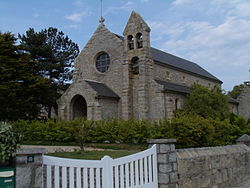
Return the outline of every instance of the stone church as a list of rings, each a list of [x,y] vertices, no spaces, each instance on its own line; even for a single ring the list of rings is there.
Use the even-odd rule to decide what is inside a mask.
[[[241,93],[240,94],[236,99],[231,98],[230,97],[228,101],[230,110],[233,113],[237,115],[239,115],[245,118],[245,119],[249,119],[250,117],[250,81],[246,81],[245,83],[244,81],[244,86]]]
[[[157,120],[166,117],[171,118],[175,110],[181,108],[185,99],[186,94],[190,93],[189,87],[194,83],[198,83],[205,86],[210,87],[223,84],[220,80],[198,65],[194,63],[152,47],[150,44],[150,28],[138,13],[133,11],[127,23],[122,36],[113,33],[105,27],[103,18],[101,18],[100,23],[95,32],[86,45],[75,60],[75,67],[72,84],[70,86],[58,101],[58,115],[61,120],[70,120],[79,117],[96,120],[112,118],[119,118],[126,119],[131,118],[153,120]]]

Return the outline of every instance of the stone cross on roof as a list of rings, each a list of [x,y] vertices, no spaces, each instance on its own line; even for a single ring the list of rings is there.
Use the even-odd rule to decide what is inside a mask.
[[[100,21],[99,19],[99,23],[103,24],[105,20],[101,15]]]
[[[102,15],[102,0],[100,0],[101,2],[101,9],[100,7],[101,12],[101,16],[99,22],[99,23],[103,24],[105,20]]]

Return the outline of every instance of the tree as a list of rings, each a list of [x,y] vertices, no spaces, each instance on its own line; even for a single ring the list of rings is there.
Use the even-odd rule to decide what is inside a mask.
[[[21,45],[24,47],[25,51],[29,53],[31,58],[35,63],[35,74],[42,77],[50,80],[53,86],[49,91],[45,91],[46,100],[42,101],[41,105],[48,109],[48,114],[50,118],[51,108],[56,106],[56,100],[60,95],[61,91],[65,90],[69,84],[72,78],[73,62],[79,52],[78,45],[68,38],[68,36],[64,36],[64,32],[59,31],[55,28],[49,27],[51,28],[41,30],[40,32],[35,32],[33,28],[29,28],[24,35],[18,35]]]
[[[227,101],[227,97],[226,95],[222,93],[222,91],[219,87],[215,87],[211,89],[205,87],[198,84],[194,84],[191,89],[192,89],[192,92],[187,96],[187,100],[185,105],[183,109],[184,112],[188,114],[196,114],[201,116],[205,118],[211,118],[215,119],[218,118],[222,120],[228,117],[230,113],[229,114],[229,109]]]
[[[0,120],[6,121],[7,120],[28,119],[32,119],[37,117],[40,110],[40,107],[36,104],[40,104],[44,99],[44,91],[51,87],[50,80],[45,78],[40,77],[35,74],[33,66],[34,65],[30,58],[28,54],[24,52],[20,45],[16,45],[16,39],[13,34],[9,33],[0,33],[0,94],[0,102],[1,106],[0,111]]]
[[[233,98],[236,99],[237,99],[237,98],[242,92],[244,88],[244,84],[242,84],[234,86],[232,91],[228,92],[228,95]]]

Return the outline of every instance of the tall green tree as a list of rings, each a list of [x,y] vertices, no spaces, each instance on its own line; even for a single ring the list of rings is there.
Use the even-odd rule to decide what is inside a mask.
[[[222,91],[219,87],[215,87],[211,89],[205,87],[198,84],[194,84],[191,89],[192,89],[192,91],[187,97],[186,103],[183,109],[184,112],[190,114],[196,114],[201,116],[205,118],[211,118],[215,119],[217,118],[222,120],[228,117],[229,117],[229,109],[226,95],[222,93]]]
[[[28,29],[24,35],[18,35],[21,45],[24,47],[25,51],[29,53],[32,60],[35,64],[34,68],[35,74],[41,76],[50,80],[53,86],[50,90],[46,91],[45,94],[47,99],[43,101],[41,105],[47,109],[49,117],[50,117],[51,108],[56,106],[56,100],[60,95],[60,93],[66,89],[70,82],[72,78],[73,64],[74,60],[79,53],[79,49],[77,44],[70,40],[68,36],[65,36],[63,32],[55,28],[50,27],[50,28],[35,32],[33,28]]]
[[[236,99],[237,99],[237,98],[242,92],[244,88],[244,84],[242,84],[234,86],[232,91],[228,92],[228,95],[233,98]]]
[[[33,67],[34,63],[30,59],[29,54],[25,53],[21,47],[21,46],[16,44],[17,39],[10,33],[0,33],[0,98],[0,102],[1,106],[0,111],[0,120],[7,121],[5,120],[28,119],[32,119],[37,117],[39,113],[40,109],[39,105],[44,99],[43,93],[51,87],[50,80],[36,75]]]

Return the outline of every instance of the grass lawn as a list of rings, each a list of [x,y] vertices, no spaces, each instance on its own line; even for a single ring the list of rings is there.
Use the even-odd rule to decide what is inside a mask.
[[[86,143],[85,145],[86,147],[99,148],[104,149],[121,150],[137,151],[141,151],[146,149],[149,147],[146,145],[140,145],[124,144],[106,143]],[[58,146],[78,146],[77,143],[72,142],[70,143],[51,142],[31,141],[27,142],[28,141],[21,143],[24,145],[33,145]]]
[[[108,151],[85,151],[67,152],[49,153],[48,155],[57,157],[68,158],[80,159],[93,160],[99,160],[106,155],[110,156],[112,158],[117,158],[129,155],[136,153],[136,151],[118,150],[114,151],[110,151],[106,150]]]

